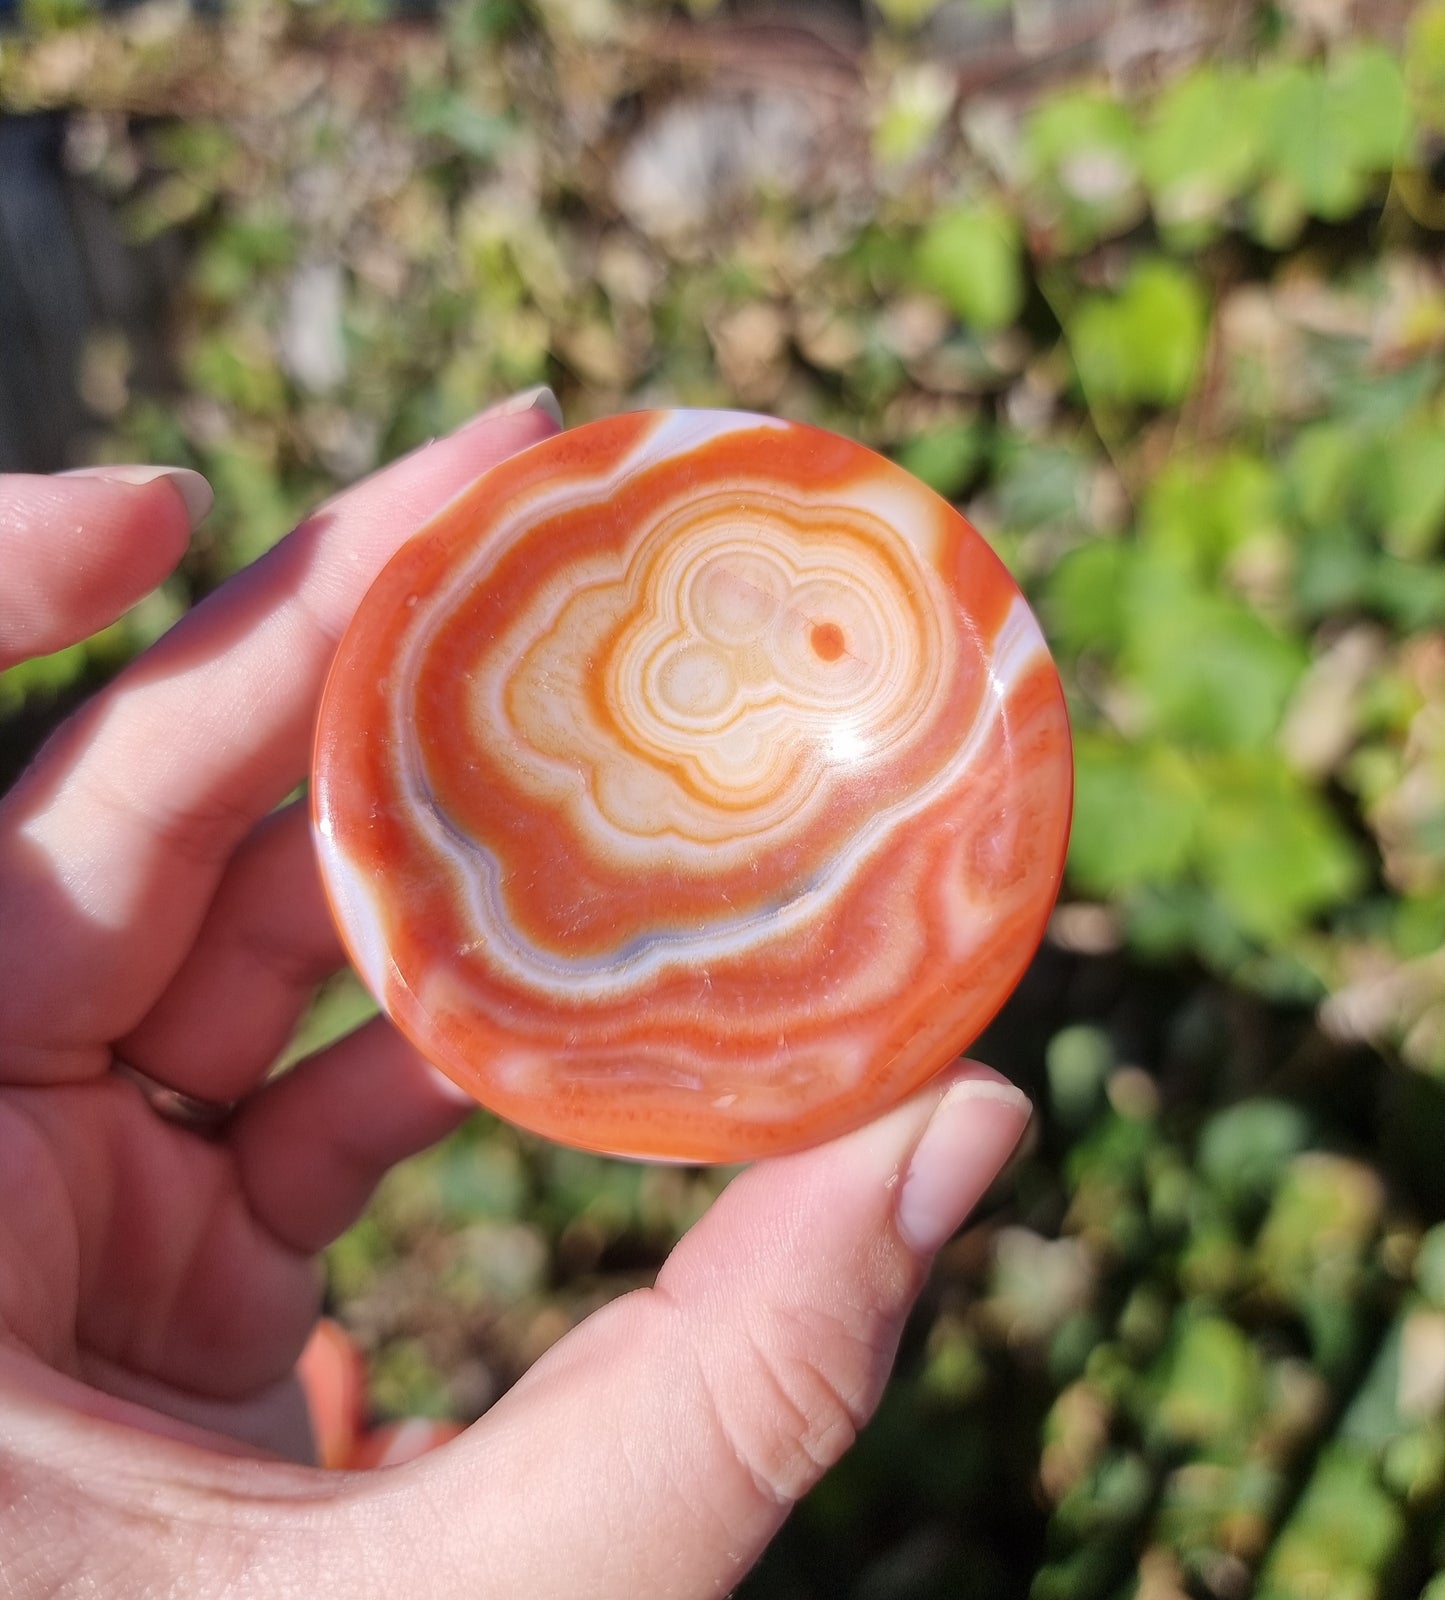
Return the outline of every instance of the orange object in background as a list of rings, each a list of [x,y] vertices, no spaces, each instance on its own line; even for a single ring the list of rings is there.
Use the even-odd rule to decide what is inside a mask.
[[[317,1449],[317,1460],[325,1468],[340,1468],[348,1465],[362,1427],[365,1399],[365,1372],[363,1359],[343,1327],[331,1319],[322,1318],[317,1323],[297,1363],[297,1375],[305,1395]]]
[[[465,1431],[463,1424],[422,1418],[411,1418],[382,1425],[363,1434],[346,1465],[354,1469],[369,1469],[402,1465],[453,1439]]]
[[[318,1463],[325,1468],[357,1470],[401,1465],[458,1436],[465,1429],[461,1423],[421,1418],[404,1419],[369,1428],[365,1426],[365,1368],[363,1358],[344,1328],[331,1319],[319,1320],[298,1362],[296,1371],[304,1392],[316,1441]]]
[[[328,894],[353,961],[394,1022],[444,1072],[496,1113],[559,1141],[612,1154],[681,1161],[738,1161],[815,1143],[876,1117],[946,1066],[990,1021],[1032,957],[1059,889],[1070,818],[1073,768],[1062,689],[1036,622],[1005,568],[963,516],[901,469],[846,439],[808,427],[734,413],[666,411],[616,417],[557,435],[493,469],[401,549],[366,596],[338,651],[318,721],[313,790],[315,832]]]

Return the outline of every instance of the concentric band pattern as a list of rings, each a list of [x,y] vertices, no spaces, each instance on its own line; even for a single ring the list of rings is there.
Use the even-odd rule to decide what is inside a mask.
[[[430,1059],[499,1114],[562,1141],[614,1153],[678,1160],[737,1160],[812,1143],[876,1115],[942,1067],[987,1023],[1032,956],[1057,890],[1071,809],[1071,755],[1061,689],[1035,621],[1006,572],[964,518],[901,470],[841,437],[735,413],[660,412],[617,417],[563,434],[497,467],[403,548],[368,594],[338,653],[319,719],[313,803],[323,877],[354,962],[393,1019]]]

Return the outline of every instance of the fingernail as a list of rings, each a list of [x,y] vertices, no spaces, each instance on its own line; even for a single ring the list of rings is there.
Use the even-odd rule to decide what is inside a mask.
[[[548,385],[538,385],[501,401],[483,411],[473,421],[495,420],[500,417],[522,414],[532,410],[541,410],[560,428],[564,426],[562,411],[556,395]]]
[[[168,479],[184,503],[192,530],[198,527],[214,504],[214,494],[210,485],[202,474],[186,468],[137,464],[105,464],[74,469],[57,474],[62,477],[87,477],[141,486],[161,478]]]
[[[533,410],[539,410],[551,420],[559,429],[565,426],[559,402],[549,386],[539,385],[507,398],[487,408],[455,427],[446,437],[459,437],[472,429],[508,416],[521,415]],[[441,441],[439,437],[431,437],[406,452],[399,460],[408,460],[425,452]]]
[[[933,1255],[957,1230],[1004,1167],[1027,1126],[1032,1109],[1025,1094],[993,1074],[961,1078],[942,1096],[915,1148],[902,1184],[896,1212],[897,1227],[906,1244],[919,1255]]]

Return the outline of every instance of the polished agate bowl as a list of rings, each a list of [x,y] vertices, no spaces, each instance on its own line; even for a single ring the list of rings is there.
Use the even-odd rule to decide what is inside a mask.
[[[939,1072],[979,1033],[1017,982],[1040,939],[1060,882],[1071,808],[1071,748],[1061,687],[1035,619],[999,560],[955,509],[897,467],[840,436],[759,416],[674,410],[620,416],[560,434],[495,467],[405,545],[366,595],[339,649],[320,709],[313,788],[314,825],[326,889],[354,964],[396,1026],[443,1072],[497,1114],[557,1141],[611,1154],[697,1162],[737,1161],[813,1144],[873,1118]]]

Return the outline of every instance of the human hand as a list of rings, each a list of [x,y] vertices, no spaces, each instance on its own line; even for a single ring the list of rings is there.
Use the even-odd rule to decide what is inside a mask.
[[[449,1132],[468,1106],[380,1019],[268,1083],[267,1074],[319,981],[343,963],[313,862],[304,806],[277,807],[304,774],[316,701],[337,636],[378,569],[405,538],[486,466],[554,431],[547,411],[527,406],[482,418],[326,504],[268,556],[221,588],[59,731],[0,808],[0,1593],[11,1595],[291,1594],[682,1597],[725,1594],[874,1408],[932,1252],[957,1227],[1013,1150],[1029,1114],[1023,1096],[981,1067],[956,1069],[875,1124],[817,1150],[758,1164],[735,1181],[671,1256],[654,1288],[614,1302],[561,1342],[472,1429],[421,1461],[377,1474],[330,1474],[294,1464],[309,1448],[294,1364],[319,1307],[315,1253],[348,1225],[387,1166]],[[81,638],[147,592],[178,559],[208,493],[199,479],[101,469],[84,477],[0,479],[0,665]]]

